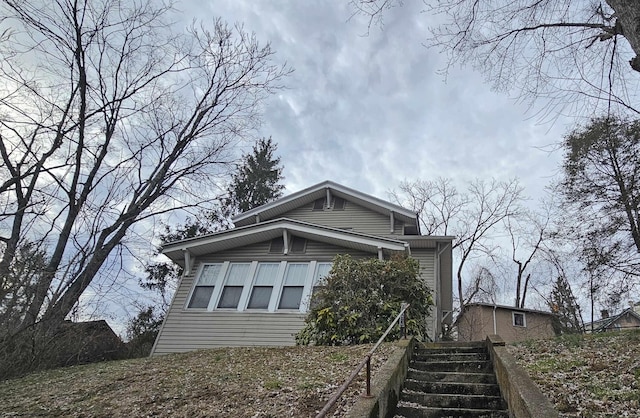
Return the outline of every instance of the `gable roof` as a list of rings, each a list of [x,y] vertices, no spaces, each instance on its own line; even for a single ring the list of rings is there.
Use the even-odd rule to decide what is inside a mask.
[[[395,219],[410,223],[419,229],[419,224],[416,212],[378,198],[341,185],[328,180],[291,194],[238,215],[231,219],[236,226],[244,226],[254,223],[257,215],[261,221],[276,218],[285,213],[325,197],[328,189],[332,195],[337,196],[371,210],[388,216],[393,213]]]
[[[520,308],[512,306],[479,302],[472,302],[474,303],[469,303],[464,306],[466,308],[474,306],[485,307],[493,309],[494,308],[504,310],[516,311],[520,312],[537,314],[553,316],[557,315],[551,312],[533,309],[525,308]]]
[[[377,253],[379,248],[394,251],[405,251],[410,247],[407,242],[400,240],[350,231],[285,218],[281,218],[260,223],[187,239],[166,244],[162,248],[162,253],[178,264],[184,267],[184,252],[188,251],[191,255],[196,256],[218,252],[238,247],[271,240],[282,235],[284,229],[295,235],[312,240],[371,253]],[[428,236],[423,238],[431,240]],[[437,237],[440,241],[443,237]]]
[[[626,314],[630,314],[640,321],[640,314],[637,313],[633,307],[631,307],[624,310],[619,314],[597,320],[591,323],[585,324],[585,329],[589,329],[593,326],[594,331],[600,331],[606,329],[617,321]]]

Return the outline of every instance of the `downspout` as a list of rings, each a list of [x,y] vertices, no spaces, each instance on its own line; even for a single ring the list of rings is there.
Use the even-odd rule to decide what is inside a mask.
[[[286,255],[287,255],[289,250],[288,245],[289,242],[288,237],[288,231],[287,229],[283,229],[283,254]]]
[[[394,233],[395,220],[394,213],[393,211],[390,211],[390,233]]]
[[[447,248],[451,243],[447,243],[442,249],[438,251],[438,248],[440,248],[440,242],[436,242],[436,276],[437,284],[438,288],[436,300],[436,309],[438,309],[438,306],[442,306],[441,292],[442,290],[441,265],[440,259],[441,255]],[[441,315],[439,327],[440,331],[442,331],[443,324],[447,316],[451,314],[451,310],[445,315]],[[440,313],[442,313],[441,308],[440,309]],[[436,327],[438,324],[436,321]],[[435,319],[438,321],[438,318]]]
[[[497,335],[497,327],[496,314],[497,304],[496,306],[494,302],[493,311],[492,309],[493,315],[493,334],[496,335]]]

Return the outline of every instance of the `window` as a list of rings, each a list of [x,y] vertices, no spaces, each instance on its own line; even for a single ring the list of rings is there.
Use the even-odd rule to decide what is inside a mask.
[[[237,308],[249,270],[250,264],[246,263],[232,263],[229,268],[222,294],[218,303],[218,308]]]
[[[306,249],[306,239],[301,237],[293,236],[291,240],[291,247],[290,252],[293,253],[304,253]]]
[[[324,208],[325,199],[323,197],[322,199],[318,199],[315,201],[314,202],[313,209],[314,211],[319,210],[323,210]]]
[[[324,262],[317,263],[312,285],[313,287],[312,296],[321,288],[324,286],[327,277],[331,269],[332,263]],[[313,308],[316,306],[317,301],[312,299],[310,307]]]
[[[259,263],[256,272],[256,276],[247,307],[249,309],[267,309],[270,301],[274,283],[278,274],[279,267],[279,263]]]
[[[333,209],[336,210],[344,210],[346,203],[346,202],[343,198],[337,197],[336,198],[335,196]]]
[[[278,309],[299,309],[301,301],[309,264],[307,263],[289,263],[287,266],[284,279],[284,285],[279,302]]]
[[[221,268],[221,264],[210,264],[204,266],[201,272],[191,297],[188,308],[207,308],[215,287],[215,283]]]
[[[278,309],[299,309],[302,297],[304,286],[285,286],[283,289]]]
[[[526,327],[526,320],[525,315],[524,313],[516,312],[512,312],[513,322],[513,326]]]
[[[405,223],[404,228],[404,235],[419,235],[417,226],[413,225],[406,225]]]
[[[271,241],[269,252],[272,253],[277,253],[282,254],[284,250],[284,241],[282,236],[275,238]]]

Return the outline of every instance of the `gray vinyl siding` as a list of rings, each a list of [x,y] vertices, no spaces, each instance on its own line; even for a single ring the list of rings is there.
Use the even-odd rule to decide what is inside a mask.
[[[208,348],[236,346],[286,346],[295,345],[295,335],[304,325],[304,315],[292,313],[214,312],[171,312],[163,327],[162,332],[154,351],[154,355],[189,351]]]
[[[239,312],[188,310],[184,308],[195,277],[190,275],[183,278],[177,291],[157,340],[153,355],[190,351],[198,349],[231,346],[284,346],[295,345],[295,335],[304,325],[305,314],[286,312]]]
[[[188,297],[193,286],[196,272],[202,263],[232,261],[308,261],[312,260],[323,261],[330,261],[338,254],[349,254],[356,258],[376,257],[377,255],[348,249],[314,241],[307,241],[305,254],[290,254],[286,256],[269,253],[270,240],[248,246],[200,257],[195,261],[191,271],[180,282],[164,324],[159,334],[153,355],[189,351],[197,349],[227,346],[279,346],[296,345],[294,336],[304,325],[305,314],[286,312],[239,312],[190,310],[185,308]]]
[[[344,210],[313,210],[313,203],[301,207],[286,213],[281,217],[338,228],[350,228],[354,231],[367,234],[383,236],[387,236],[391,235],[390,228],[390,217],[368,209],[348,201],[347,200]],[[396,222],[394,226],[394,234],[402,234],[402,223]]]
[[[420,265],[420,278],[425,281],[431,290],[434,303],[438,304],[438,298],[436,293],[439,286],[438,285],[436,279],[436,252],[432,249],[413,249],[411,256],[419,261]],[[427,332],[430,338],[434,341],[439,331],[436,325],[438,308],[435,305],[432,309],[430,317],[427,321],[427,324],[429,324]]]
[[[263,261],[307,261],[311,260],[326,261],[331,261],[338,254],[349,254],[355,258],[377,257],[377,254],[373,254],[332,245],[315,241],[307,240],[306,247],[304,253],[289,253],[286,256],[280,253],[269,253],[270,245],[271,241],[267,241],[206,256],[199,257],[197,261],[202,262],[239,261],[250,261],[254,260]]]

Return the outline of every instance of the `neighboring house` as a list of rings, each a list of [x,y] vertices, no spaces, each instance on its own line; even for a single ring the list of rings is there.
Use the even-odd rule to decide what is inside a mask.
[[[124,345],[119,337],[112,329],[105,320],[80,322],[64,321],[54,338],[49,344],[57,357],[55,364],[61,366],[89,363],[100,361],[111,360],[122,358]]]
[[[549,338],[555,336],[553,325],[554,315],[549,312],[498,305],[481,303],[471,303],[466,305],[458,317],[456,323],[459,341],[475,341],[484,340],[489,334],[497,334],[507,342],[519,341],[540,338]]]
[[[428,333],[432,340],[439,336],[443,322],[449,323],[452,309],[452,282],[451,237],[421,236],[417,213],[330,181],[326,181],[233,217],[234,229],[163,245],[163,253],[183,268],[184,272],[151,354],[161,354],[221,346],[295,345],[295,335],[303,326],[313,288],[329,271],[335,254],[349,254],[356,258],[376,257],[384,260],[396,253],[411,255],[421,263],[420,277],[432,288],[435,303]]]
[[[626,309],[617,315],[610,316],[606,310],[602,311],[601,314],[602,318],[585,325],[585,330],[588,332],[597,332],[618,331],[628,329],[640,329],[640,305],[636,305]]]

